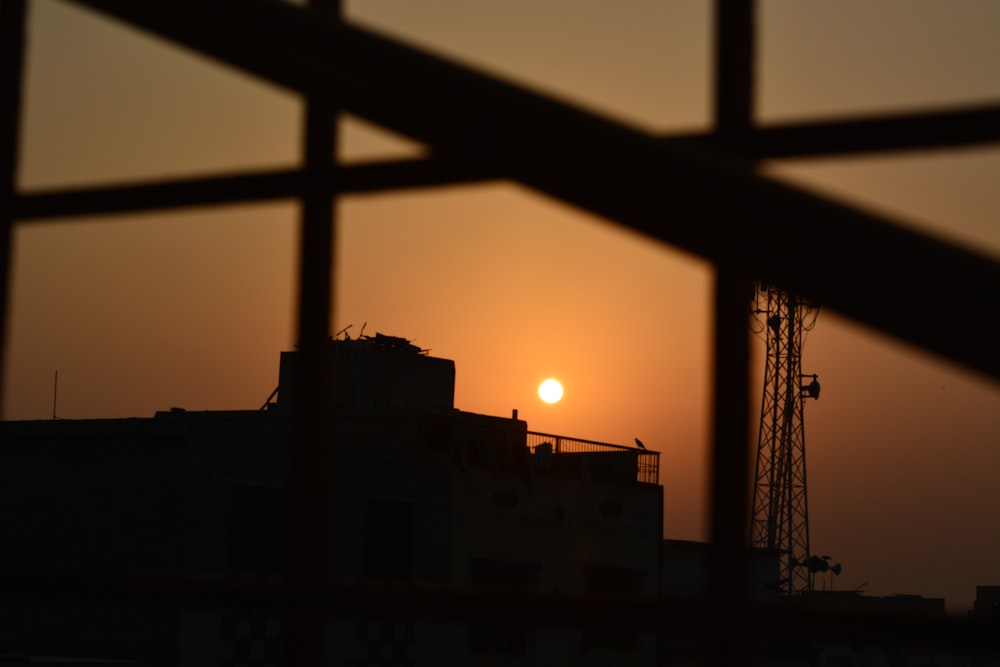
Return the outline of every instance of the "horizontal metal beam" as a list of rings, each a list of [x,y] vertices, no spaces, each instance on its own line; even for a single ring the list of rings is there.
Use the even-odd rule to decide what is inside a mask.
[[[848,316],[1000,379],[1000,326],[972,314],[1000,310],[1000,263],[898,226],[890,221],[760,177],[743,160],[692,141],[664,141],[571,106],[353,27],[323,21],[278,0],[145,0],[75,0],[302,94],[334,90],[343,109],[431,146],[437,154],[493,170],[548,195],[590,211],[717,264],[725,264],[809,298]],[[947,304],[948,318],[929,315],[928,304],[937,309]]]
[[[287,199],[295,197],[302,189],[302,174],[297,169],[272,171],[152,182],[31,191],[18,195],[14,205],[15,216],[20,222],[79,216],[90,216],[207,205]]]
[[[850,117],[832,120],[783,123],[754,128],[736,136],[720,136],[708,134],[688,135],[686,139],[706,142],[717,149],[736,153],[752,159],[817,158],[895,151],[939,149],[1000,144],[1000,106],[991,105],[960,109],[898,113],[882,116]]]
[[[898,115],[877,119],[865,118],[777,125],[755,129],[743,135],[725,138],[706,133],[663,138],[665,142],[679,139],[692,143],[701,143],[751,159],[811,158],[895,150],[914,150],[1000,143],[1000,106],[975,109]],[[158,208],[170,208],[281,199],[297,196],[303,185],[302,174],[295,169],[169,180],[160,182],[45,190],[22,194],[15,203],[14,217],[22,220],[122,212]],[[340,194],[355,194],[399,189],[475,183],[503,177],[500,168],[435,158],[420,158],[344,165],[332,176]]]
[[[972,109],[895,115],[882,118],[850,118],[833,121],[793,123],[756,128],[736,136],[723,137],[707,133],[663,137],[664,142],[680,140],[695,145],[700,143],[750,159],[815,158],[894,150],[919,150],[1000,143],[1000,106]],[[290,169],[143,183],[44,190],[24,193],[14,203],[14,218],[28,220],[65,216],[103,214],[143,210],[284,199],[298,196],[304,183],[301,171]],[[431,157],[344,165],[331,177],[341,195],[482,182],[503,177],[500,167]]]
[[[23,222],[75,216],[87,216],[214,205],[244,203],[290,199],[301,195],[306,184],[305,172],[295,169],[288,169],[136,183],[29,191],[18,196],[14,203],[14,217]],[[332,169],[328,180],[331,194],[357,194],[402,189],[487,181],[498,177],[494,171],[470,168],[454,161],[431,159],[412,159],[397,161],[348,165]]]

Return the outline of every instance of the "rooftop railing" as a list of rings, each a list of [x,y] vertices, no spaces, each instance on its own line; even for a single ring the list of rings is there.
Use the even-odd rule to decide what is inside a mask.
[[[536,448],[549,443],[553,455],[571,453],[612,452],[631,453],[637,457],[637,481],[641,483],[658,484],[659,452],[639,448],[568,437],[551,434],[528,431],[527,436],[527,445],[533,454],[537,453]]]

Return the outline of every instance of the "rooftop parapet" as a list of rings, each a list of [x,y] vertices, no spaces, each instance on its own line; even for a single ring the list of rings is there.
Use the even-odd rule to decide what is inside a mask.
[[[328,376],[331,380],[327,398],[332,409],[454,409],[455,365],[453,361],[429,356],[422,349],[403,338],[377,334],[354,339],[329,340],[326,357]],[[281,352],[278,397],[273,409],[287,410],[294,400],[299,358],[298,351]]]
[[[549,471],[555,474],[572,470],[573,474],[586,474],[596,481],[629,481],[625,478],[643,483],[658,484],[659,452],[639,448],[528,431],[527,436],[527,445],[532,454],[534,466],[538,471]]]

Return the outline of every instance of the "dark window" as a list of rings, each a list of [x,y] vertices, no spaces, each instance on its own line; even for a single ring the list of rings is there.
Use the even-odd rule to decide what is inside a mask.
[[[285,561],[286,527],[286,488],[241,484],[233,487],[231,513],[229,551],[229,570],[237,572],[249,572],[267,574],[283,572]]]
[[[466,444],[468,455],[468,462],[472,467],[493,469],[494,465],[494,453],[492,450],[492,443],[485,442],[480,440],[471,440]]]
[[[413,570],[413,504],[408,502],[377,499],[368,499],[366,511],[364,567],[365,575],[369,578],[396,581],[410,580]]]
[[[532,563],[510,562],[481,559],[473,559],[470,568],[470,578],[473,589],[481,591],[527,592],[534,588],[538,566]],[[523,655],[529,647],[531,639],[528,626],[515,620],[509,622],[469,625],[469,650],[475,652],[514,655]]]
[[[425,446],[427,450],[446,454],[451,452],[451,438],[452,430],[450,422],[441,420],[425,421],[423,431]]]
[[[644,573],[640,570],[602,565],[588,564],[585,568],[585,593],[587,597],[602,598],[619,598],[632,596],[637,593]],[[586,652],[599,650],[620,652],[634,650],[638,643],[637,633],[627,629],[611,629],[595,625],[585,628],[581,648]]]

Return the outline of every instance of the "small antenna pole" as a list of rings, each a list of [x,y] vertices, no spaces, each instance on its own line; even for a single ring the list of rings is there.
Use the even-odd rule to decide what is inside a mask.
[[[57,419],[57,402],[58,380],[58,370],[56,370],[54,377],[53,400],[52,415],[52,419],[55,420]]]

